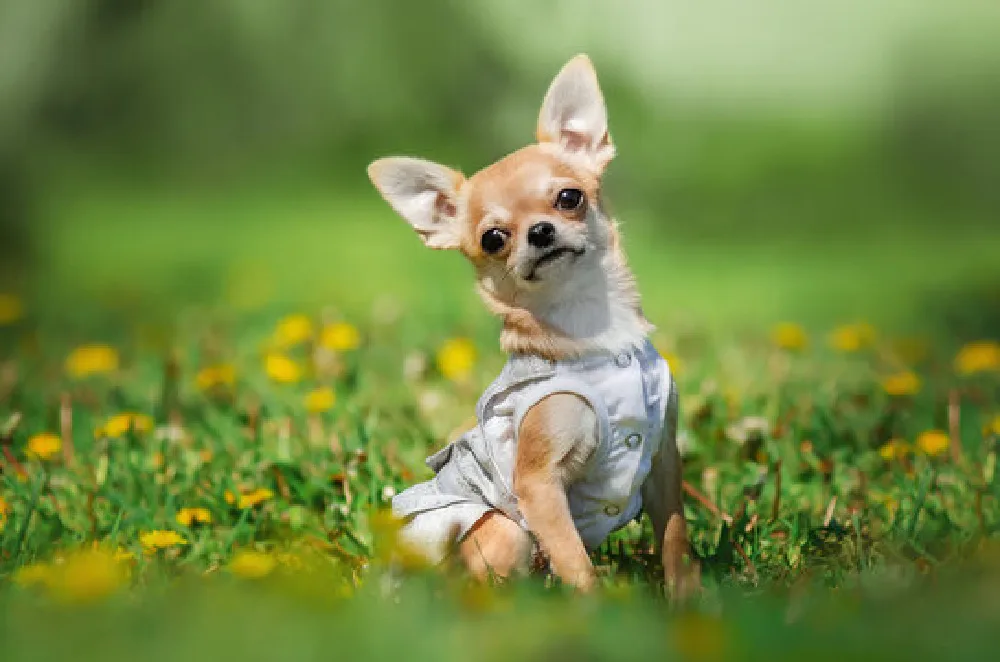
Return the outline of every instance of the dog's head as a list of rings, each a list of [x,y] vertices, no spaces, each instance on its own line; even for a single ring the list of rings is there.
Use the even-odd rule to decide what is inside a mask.
[[[371,180],[392,208],[415,229],[426,245],[434,249],[459,249],[474,265],[482,294],[500,304],[523,304],[563,295],[565,285],[603,268],[602,258],[616,242],[615,228],[601,206],[601,176],[615,152],[609,133],[605,104],[593,66],[587,56],[581,54],[568,62],[554,79],[545,95],[537,124],[536,141],[469,177],[447,167],[420,159],[401,157],[380,158],[367,168]]]

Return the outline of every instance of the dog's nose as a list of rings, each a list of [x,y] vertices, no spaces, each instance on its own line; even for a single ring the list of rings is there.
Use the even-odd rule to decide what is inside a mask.
[[[554,244],[556,228],[551,222],[544,221],[536,224],[529,228],[527,239],[529,244],[537,248],[546,248]]]

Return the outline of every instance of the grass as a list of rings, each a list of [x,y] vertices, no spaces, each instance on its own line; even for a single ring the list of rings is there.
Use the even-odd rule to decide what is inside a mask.
[[[964,341],[916,315],[928,294],[961,291],[995,276],[995,238],[916,236],[803,250],[801,243],[669,246],[653,222],[639,215],[625,235],[662,351],[670,355],[681,385],[687,509],[693,544],[704,566],[704,593],[691,610],[673,614],[662,601],[648,523],[626,527],[595,554],[605,587],[594,599],[578,599],[543,577],[483,591],[459,575],[415,569],[386,584],[393,529],[378,515],[394,492],[428,475],[423,458],[469,422],[475,400],[503,362],[495,342],[496,324],[480,310],[461,260],[426,251],[381,208],[324,195],[183,201],[116,195],[54,202],[42,257],[45,276],[25,298],[29,316],[1,328],[0,423],[4,448],[0,489],[7,511],[0,537],[0,646],[5,660],[173,658],[309,659],[322,657],[435,659],[482,658],[585,659],[841,659],[981,659],[996,638],[1000,491],[995,470],[1000,389],[995,371],[957,372],[954,359]],[[67,374],[66,357],[86,342],[108,344],[118,359],[112,370],[90,355],[91,376]],[[801,352],[774,346],[769,327],[781,319],[803,322],[809,343]],[[477,356],[464,377],[438,351],[450,337],[469,337]],[[874,340],[860,326],[843,332],[861,346],[840,352],[826,342],[833,325],[861,318],[877,325]],[[307,316],[313,330],[298,341],[274,344],[279,322],[293,313]],[[884,378],[910,371],[920,380],[911,394],[889,395]],[[359,331],[357,347],[348,338],[324,344],[322,330],[340,322]],[[307,411],[309,393],[327,387],[336,395],[328,409]],[[154,548],[151,531],[173,531],[185,542]],[[59,435],[62,446],[49,457],[36,434]],[[205,509],[209,522],[181,522],[190,508]],[[272,350],[291,360],[292,367],[265,359]]]

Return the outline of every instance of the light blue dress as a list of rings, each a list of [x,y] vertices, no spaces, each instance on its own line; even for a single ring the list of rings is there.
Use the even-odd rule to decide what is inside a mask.
[[[587,549],[596,548],[613,532],[638,516],[642,505],[641,488],[650,471],[652,458],[664,442],[664,421],[674,383],[667,363],[647,339],[641,347],[617,354],[602,353],[556,363],[529,354],[511,356],[498,378],[487,388],[477,405],[477,425],[426,460],[436,476],[396,495],[392,504],[393,513],[405,521],[401,534],[403,540],[422,549],[434,563],[442,560],[455,533],[460,541],[483,515],[495,508],[528,529],[513,492],[513,476],[519,427],[524,414],[544,397],[557,392],[575,393],[590,403],[598,418],[597,447],[587,462],[582,475],[567,491],[572,517]]]

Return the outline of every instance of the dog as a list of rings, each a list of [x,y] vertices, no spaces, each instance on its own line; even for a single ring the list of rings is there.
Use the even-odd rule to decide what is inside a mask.
[[[457,553],[472,576],[504,578],[527,572],[536,553],[546,560],[556,578],[582,592],[594,590],[598,578],[589,554],[612,533],[646,511],[653,525],[667,589],[673,596],[689,594],[693,563],[682,505],[682,465],[676,442],[678,407],[677,388],[668,365],[648,339],[654,328],[644,317],[636,284],[621,247],[617,224],[604,209],[601,179],[616,150],[609,134],[606,106],[594,67],[585,53],[564,64],[545,94],[537,124],[535,141],[469,177],[449,167],[413,157],[383,157],[368,165],[368,177],[391,208],[410,224],[428,248],[460,251],[475,267],[477,289],[489,310],[503,320],[500,344],[509,357],[503,371],[477,402],[477,425],[426,460],[435,477],[401,491],[392,501],[392,513],[402,521],[401,539],[435,564]]]

